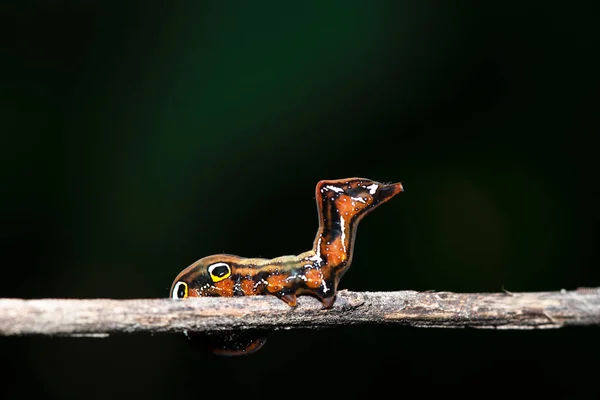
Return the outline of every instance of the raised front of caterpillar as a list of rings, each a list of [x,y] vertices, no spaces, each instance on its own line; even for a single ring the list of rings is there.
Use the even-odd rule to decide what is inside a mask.
[[[296,306],[296,295],[310,295],[318,298],[326,309],[333,305],[339,281],[351,264],[356,230],[360,220],[377,207],[404,190],[401,183],[386,184],[362,178],[345,179],[320,181],[316,187],[316,198],[319,220],[319,227],[312,249],[296,256],[291,255],[278,257],[273,259],[247,258],[226,254],[211,255],[197,261],[178,274],[171,288],[171,298],[178,299],[189,297],[224,296],[275,295],[291,306]],[[227,355],[249,354],[260,349],[266,340],[264,336],[244,332],[205,337],[210,347],[216,354]]]

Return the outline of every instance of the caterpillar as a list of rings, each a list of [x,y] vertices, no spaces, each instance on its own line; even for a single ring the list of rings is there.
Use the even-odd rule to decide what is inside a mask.
[[[211,255],[198,260],[179,273],[172,284],[170,292],[173,299],[181,299],[189,297],[220,296],[226,297],[260,295],[274,295],[292,307],[297,306],[297,295],[310,295],[319,299],[325,309],[333,306],[339,281],[351,265],[357,226],[362,218],[379,206],[404,190],[401,183],[385,184],[363,178],[347,178],[335,180],[322,180],[316,185],[315,196],[318,210],[319,226],[312,249],[298,255],[287,255],[271,259],[259,258],[245,258],[228,254]],[[227,338],[218,335],[211,346],[214,353],[225,355],[249,354],[260,349],[266,338],[240,333],[233,333]]]

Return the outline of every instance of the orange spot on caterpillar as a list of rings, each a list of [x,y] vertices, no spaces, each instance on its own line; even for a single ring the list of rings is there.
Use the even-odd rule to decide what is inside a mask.
[[[218,291],[219,295],[226,297],[232,297],[233,295],[234,282],[230,279],[224,279],[224,280],[214,283],[214,288]]]
[[[351,217],[359,213],[368,206],[369,201],[368,200],[364,202],[357,201],[349,196],[345,194],[336,204],[339,211],[341,217]]]
[[[337,239],[330,243],[326,249],[328,256],[334,258],[336,262],[341,262],[346,261],[347,257],[347,252],[345,248],[341,238],[338,237]]]
[[[267,278],[267,289],[270,293],[274,293],[282,290],[286,285],[286,276],[282,275],[272,275]]]
[[[310,268],[312,269],[308,269],[305,273],[306,281],[306,286],[310,288],[317,288],[321,286],[323,278],[323,275],[320,269],[314,268]]]
[[[240,286],[245,295],[255,295],[256,291],[253,280],[251,279],[244,279],[240,282]]]

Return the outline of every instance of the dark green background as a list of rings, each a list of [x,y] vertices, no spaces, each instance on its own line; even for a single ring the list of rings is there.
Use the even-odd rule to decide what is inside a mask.
[[[350,290],[438,290],[462,292],[541,291],[600,285],[595,236],[598,230],[597,134],[598,130],[598,26],[590,7],[570,3],[389,1],[359,2],[181,2],[177,4],[143,2],[16,1],[2,4],[0,106],[2,297],[165,298],[176,273],[200,257],[221,252],[267,258],[309,250],[317,227],[313,190],[317,180],[361,176],[381,181],[402,181],[407,191],[369,216],[359,229],[353,265],[340,284]],[[246,358],[218,358],[199,352],[178,335],[116,337],[104,340],[82,339],[2,338],[3,384],[10,398],[29,393],[46,398],[203,398],[216,394],[286,398],[298,394],[318,398],[333,392],[376,392],[388,386],[406,395],[411,386],[426,392],[438,384],[461,391],[481,385],[508,393],[513,381],[531,388],[582,385],[582,360],[598,359],[598,328],[524,332],[421,329],[374,326],[333,330],[274,332],[261,352]]]

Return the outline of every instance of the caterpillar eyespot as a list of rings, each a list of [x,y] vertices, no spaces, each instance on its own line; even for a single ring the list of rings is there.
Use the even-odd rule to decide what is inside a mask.
[[[174,286],[172,290],[172,298],[175,299],[180,299],[187,298],[188,296],[188,286],[187,282],[179,281]]]
[[[223,262],[219,262],[208,266],[207,270],[213,282],[218,282],[223,280],[227,278],[231,275],[231,269],[228,264]]]
[[[363,178],[347,178],[336,180],[321,180],[316,186],[314,199],[317,205],[319,220],[319,226],[312,249],[298,255],[281,256],[273,259],[255,258],[245,258],[228,254],[216,254],[199,259],[178,274],[171,288],[172,298],[215,296],[229,297],[233,296],[274,295],[292,306],[296,306],[296,295],[305,294],[318,298],[326,309],[333,306],[338,285],[341,278],[351,265],[357,226],[363,217],[404,190],[401,183],[383,183]],[[215,353],[229,355],[248,354],[261,348],[266,339],[262,335],[254,337],[245,334],[243,344],[232,336],[214,341],[217,336],[213,336],[213,349]]]

